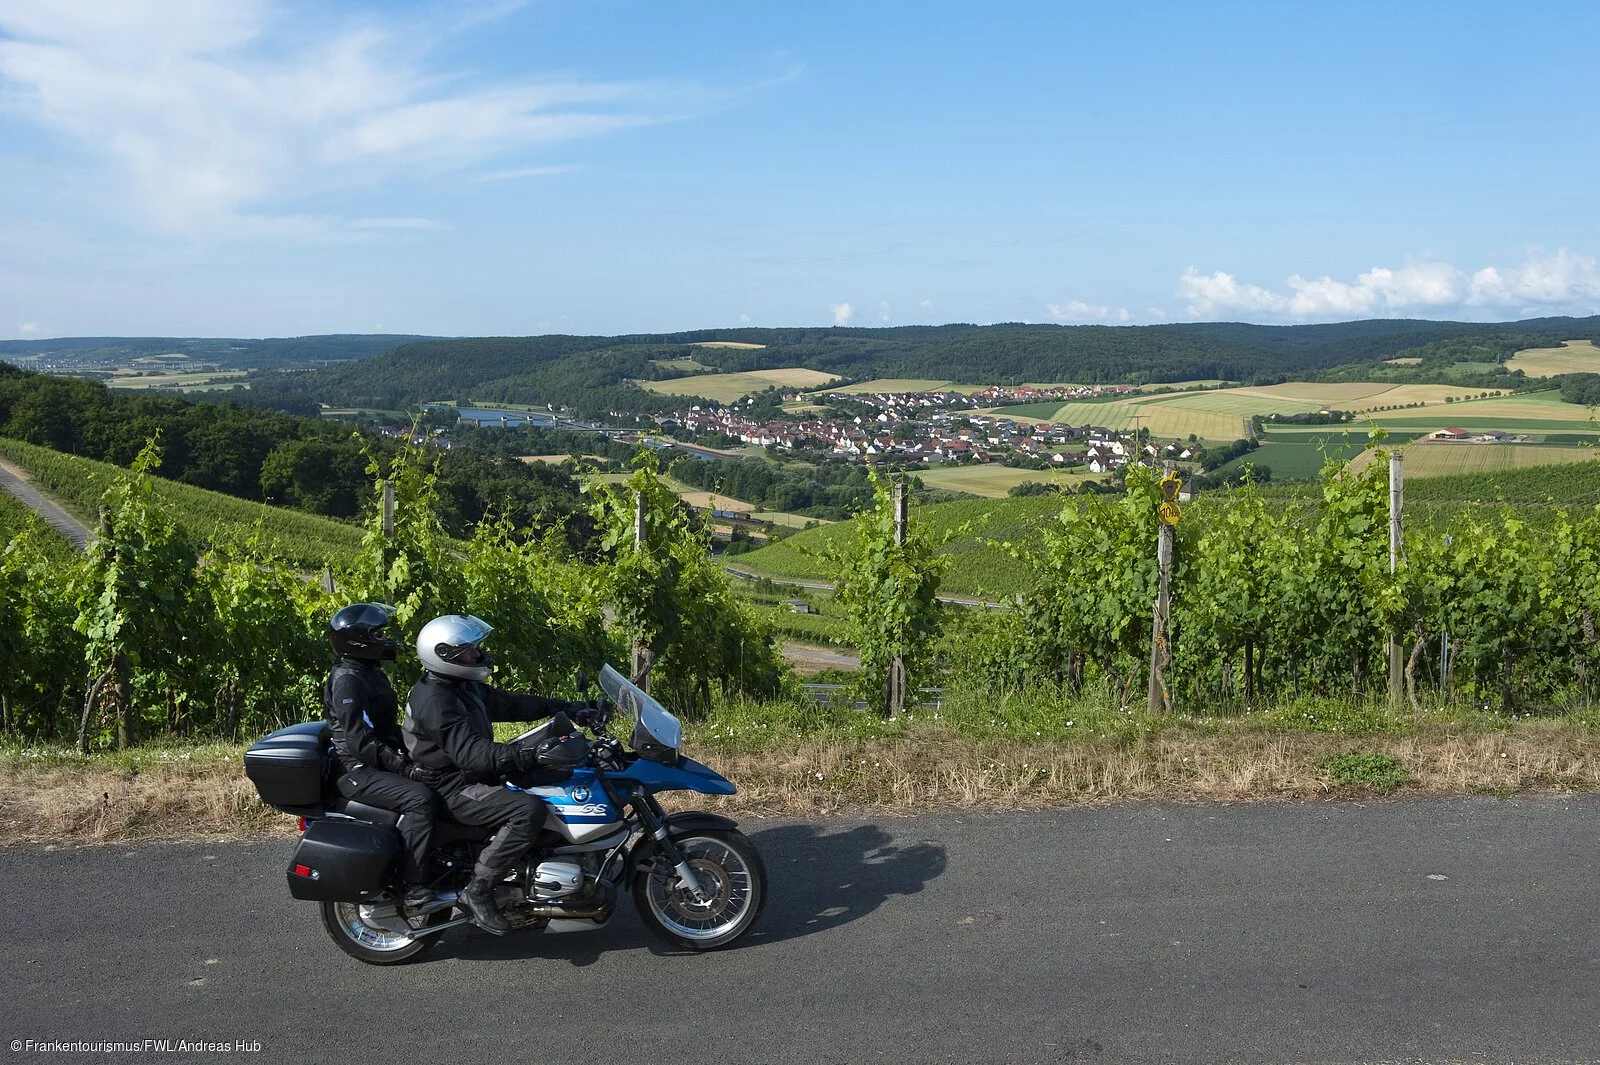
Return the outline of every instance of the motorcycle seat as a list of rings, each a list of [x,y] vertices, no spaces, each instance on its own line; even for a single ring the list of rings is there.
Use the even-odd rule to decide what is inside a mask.
[[[335,796],[326,803],[325,808],[328,814],[345,816],[353,819],[380,826],[391,827],[397,826],[401,815],[397,812],[370,805],[342,796]]]
[[[399,813],[340,796],[336,796],[327,802],[325,809],[329,815],[341,815],[371,824],[389,827],[397,827],[400,817]],[[495,826],[469,826],[444,816],[435,822],[434,835],[435,845],[455,840],[488,840],[496,830]]]

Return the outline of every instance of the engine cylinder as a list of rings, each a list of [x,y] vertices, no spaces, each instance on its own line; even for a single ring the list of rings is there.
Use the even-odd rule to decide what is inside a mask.
[[[529,878],[528,891],[529,900],[561,898],[578,892],[584,885],[584,870],[577,863],[565,861],[542,861],[534,868]]]

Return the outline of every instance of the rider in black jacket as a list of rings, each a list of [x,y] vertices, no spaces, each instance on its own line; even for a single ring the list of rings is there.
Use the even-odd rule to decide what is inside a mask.
[[[332,739],[342,771],[336,786],[346,798],[401,813],[398,829],[402,842],[402,876],[407,886],[403,901],[408,908],[423,905],[434,896],[427,883],[427,862],[434,822],[443,813],[440,797],[416,776],[420,775],[407,756],[398,722],[398,701],[393,688],[378,662],[395,658],[399,644],[383,631],[392,620],[388,608],[380,604],[360,603],[338,610],[330,623],[330,642],[341,657],[324,685],[324,701]]]
[[[547,807],[537,796],[503,786],[501,778],[538,768],[570,768],[587,753],[588,743],[567,729],[563,735],[551,735],[535,747],[494,742],[493,721],[535,721],[567,711],[582,717],[584,704],[502,691],[484,683],[492,667],[480,644],[493,628],[476,617],[449,615],[431,620],[418,634],[417,651],[426,671],[413,687],[407,701],[403,734],[412,760],[432,773],[452,817],[463,824],[499,827],[492,839],[479,855],[471,882],[458,898],[478,926],[497,935],[511,930],[494,901],[493,887],[530,851],[546,821]]]

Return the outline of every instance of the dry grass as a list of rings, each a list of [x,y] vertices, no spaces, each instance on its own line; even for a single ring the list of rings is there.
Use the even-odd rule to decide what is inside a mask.
[[[740,786],[741,793],[725,801],[730,809],[771,814],[807,815],[853,808],[908,814],[935,807],[1037,808],[1091,802],[1140,800],[1225,802],[1295,800],[1348,796],[1363,789],[1329,788],[1314,767],[1320,758],[1359,747],[1396,758],[1412,778],[1401,794],[1506,793],[1516,791],[1586,791],[1600,788],[1600,736],[1583,726],[1534,722],[1511,733],[1468,734],[1440,729],[1415,735],[1354,737],[1312,733],[1187,735],[1175,729],[1136,743],[981,741],[929,737],[848,745],[814,741],[785,754],[723,755],[714,764]]]
[[[781,368],[726,374],[704,374],[659,381],[635,381],[640,387],[658,394],[699,396],[727,403],[770,387],[799,388],[815,388],[835,379],[836,375],[803,368]]]
[[[1600,349],[1590,340],[1565,341],[1559,348],[1527,349],[1517,352],[1505,364],[1509,371],[1522,370],[1530,377],[1541,377],[1580,372],[1600,372]]]
[[[286,833],[294,821],[262,805],[243,771],[240,750],[232,750],[224,757],[189,758],[135,766],[101,764],[105,760],[92,758],[78,766],[63,764],[31,766],[14,762],[0,763],[0,844],[41,843],[83,844],[153,840],[242,838]]]
[[[1330,788],[1315,769],[1319,758],[1355,749],[1385,754],[1397,760],[1411,776],[1399,795],[1587,791],[1600,788],[1600,731],[1562,721],[1523,721],[1506,730],[1480,731],[1457,725],[1426,725],[1414,734],[1338,735],[1296,732],[1236,731],[1206,734],[1174,726],[1142,738],[1031,742],[964,738],[929,730],[893,740],[806,739],[787,749],[702,751],[702,757],[740,785],[740,794],[723,800],[679,797],[736,814],[815,816],[847,811],[900,815],[944,807],[1033,808],[1135,800],[1226,802],[1304,800],[1360,796],[1364,788]],[[139,840],[245,838],[288,833],[294,822],[260,805],[242,772],[238,749],[212,748],[209,757],[128,767],[103,765],[98,758],[83,764],[31,764],[17,756],[0,763],[0,844],[85,844]]]

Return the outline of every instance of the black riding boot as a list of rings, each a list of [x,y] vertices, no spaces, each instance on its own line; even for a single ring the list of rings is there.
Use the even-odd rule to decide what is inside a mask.
[[[500,936],[512,931],[511,927],[500,913],[495,902],[492,881],[482,878],[474,878],[459,895],[458,900],[462,907],[466,909],[473,923],[489,933]]]

